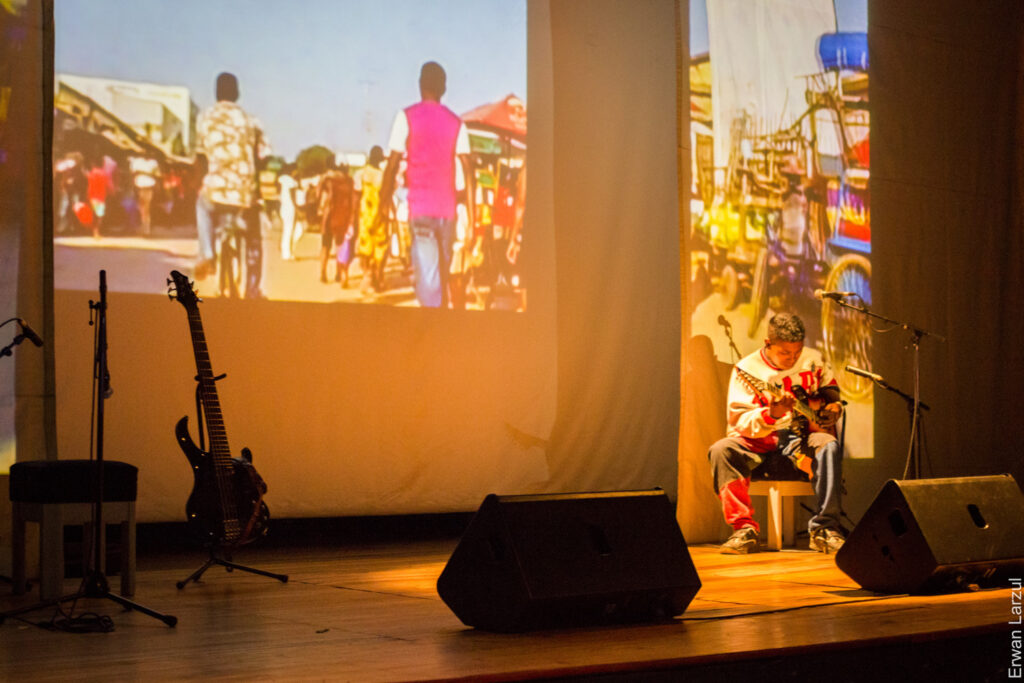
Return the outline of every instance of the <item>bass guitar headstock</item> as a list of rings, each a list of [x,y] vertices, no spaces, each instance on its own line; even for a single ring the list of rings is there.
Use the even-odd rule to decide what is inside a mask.
[[[173,301],[176,299],[188,310],[195,308],[197,303],[202,301],[196,294],[193,288],[193,282],[189,280],[187,276],[176,270],[172,270],[167,281],[169,299]]]

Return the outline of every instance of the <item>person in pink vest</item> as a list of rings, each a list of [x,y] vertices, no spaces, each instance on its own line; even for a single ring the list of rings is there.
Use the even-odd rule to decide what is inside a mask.
[[[446,72],[437,62],[427,62],[422,66],[419,81],[421,101],[402,110],[396,116],[389,140],[390,154],[382,183],[380,207],[390,206],[397,172],[403,155],[407,158],[406,183],[408,190],[409,221],[413,237],[411,253],[415,276],[415,292],[420,305],[424,307],[447,307],[449,296],[447,289],[456,222],[456,157],[460,160],[465,175],[466,203],[469,225],[473,226],[474,206],[473,165],[470,158],[469,135],[461,118],[440,102],[446,91]],[[382,207],[377,220],[387,220]]]

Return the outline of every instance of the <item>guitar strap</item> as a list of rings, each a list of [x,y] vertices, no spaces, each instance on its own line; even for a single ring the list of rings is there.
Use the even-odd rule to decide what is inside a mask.
[[[199,441],[198,446],[200,451],[206,451],[205,440],[206,427],[205,424],[205,417],[202,405],[202,396],[201,392],[202,388],[199,377],[196,376],[197,385],[196,386],[195,394],[197,421],[197,433]]]
[[[197,433],[199,441],[198,446],[200,451],[205,451],[205,445],[206,423],[202,400],[202,386],[200,377],[198,375],[194,378],[197,383],[195,394],[197,421]],[[221,374],[213,377],[214,382],[218,381],[226,377],[226,373]]]

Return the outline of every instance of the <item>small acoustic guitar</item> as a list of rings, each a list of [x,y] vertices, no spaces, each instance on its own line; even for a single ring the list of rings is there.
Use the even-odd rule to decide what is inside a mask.
[[[812,462],[813,458],[813,450],[806,444],[806,434],[813,432],[824,432],[836,436],[834,421],[823,410],[816,410],[812,403],[825,403],[815,396],[809,396],[803,387],[794,386],[792,393],[786,392],[783,386],[764,381],[738,367],[733,367],[738,379],[754,394],[760,396],[766,404],[773,400],[779,400],[788,394],[796,400],[793,406],[794,418],[786,428],[794,433],[800,440],[800,444],[791,458],[794,465],[809,476],[813,476]]]

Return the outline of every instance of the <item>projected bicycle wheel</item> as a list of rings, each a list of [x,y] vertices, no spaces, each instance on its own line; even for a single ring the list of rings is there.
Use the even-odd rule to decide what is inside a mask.
[[[225,228],[219,243],[218,283],[220,295],[232,298],[239,298],[244,279],[245,259],[245,244],[244,227],[232,226]]]
[[[750,314],[750,322],[747,335],[752,339],[756,336],[760,323],[768,308],[768,288],[769,282],[768,263],[770,256],[766,248],[759,254],[754,266],[752,279],[750,301],[751,305]]]
[[[841,390],[848,400],[863,400],[871,394],[873,386],[871,380],[842,371],[848,364],[866,370],[871,370],[871,330],[868,317],[858,312],[843,307],[831,299],[824,299],[822,306],[822,326],[825,357],[832,367]],[[859,254],[846,254],[839,259],[830,271],[825,284],[825,290],[855,292],[867,307],[871,304],[870,276],[871,272],[870,260]]]

